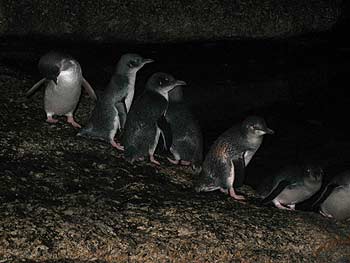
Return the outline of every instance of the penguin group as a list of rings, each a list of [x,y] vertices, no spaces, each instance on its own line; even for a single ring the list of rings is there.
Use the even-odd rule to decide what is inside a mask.
[[[44,107],[48,123],[56,123],[55,115],[65,115],[72,126],[80,129],[77,135],[90,139],[106,141],[113,147],[124,152],[125,159],[131,163],[147,159],[157,165],[161,165],[154,155],[159,142],[163,145],[167,159],[170,163],[191,166],[197,176],[195,187],[196,192],[205,192],[218,190],[241,202],[247,199],[236,191],[244,184],[246,168],[262,144],[264,135],[275,134],[262,117],[256,116],[247,116],[243,121],[235,124],[216,139],[203,159],[203,137],[200,126],[184,98],[185,81],[177,79],[169,73],[155,72],[147,79],[143,92],[134,101],[136,74],[144,66],[155,61],[149,58],[144,58],[137,54],[123,54],[119,60],[114,73],[104,91],[98,98],[90,84],[83,76],[81,67],[77,60],[69,55],[57,52],[49,52],[39,59],[38,69],[44,77],[26,92],[27,97],[36,91],[41,85],[45,84]],[[295,210],[295,205],[317,195],[317,199],[314,205],[323,216],[343,220],[350,217],[350,171],[344,172],[335,177],[328,183],[324,183],[324,171],[320,166],[311,164],[295,164],[283,167],[279,172],[262,181],[257,191],[263,205],[271,203],[278,209]],[[73,114],[78,104],[81,93],[81,85],[96,102],[87,124],[83,127],[75,121]]]

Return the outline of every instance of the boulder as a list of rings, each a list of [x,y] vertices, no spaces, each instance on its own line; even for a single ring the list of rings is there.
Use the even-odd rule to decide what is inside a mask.
[[[190,1],[178,0],[170,1],[156,0],[152,1],[144,0],[138,1],[134,0],[94,1],[90,0],[82,1],[58,1],[40,0],[36,1],[26,0],[21,1],[3,0],[0,4],[0,36],[23,36],[34,35],[57,38],[65,38],[76,40],[139,42],[143,43],[215,40],[221,40],[243,38],[276,38],[292,36],[310,32],[315,32],[328,30],[336,23],[341,11],[342,0],[327,0],[315,1],[303,0],[299,1],[263,0],[259,1],[247,0],[224,1],[218,0],[196,0]]]

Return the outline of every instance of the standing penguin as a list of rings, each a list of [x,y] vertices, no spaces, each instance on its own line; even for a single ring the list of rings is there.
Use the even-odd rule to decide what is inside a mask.
[[[171,163],[176,164],[188,165],[192,164],[195,170],[199,169],[202,161],[203,149],[203,139],[201,130],[197,121],[186,104],[183,99],[183,91],[181,86],[178,86],[169,92],[169,105],[165,117],[166,121],[169,122],[171,134],[165,136],[171,136],[171,145],[169,149],[174,159],[168,158]]]
[[[159,165],[158,161],[154,159],[154,152],[158,143],[161,130],[158,125],[159,120],[165,116],[168,105],[168,92],[178,85],[185,85],[185,81],[177,80],[172,76],[168,74],[159,72],[152,75],[148,80],[144,91],[132,106],[127,119],[122,137],[122,143],[125,148],[125,158],[130,162],[137,160],[144,159],[145,156],[149,156],[151,162]]]
[[[338,175],[331,180],[325,187],[321,193],[319,199],[315,202],[314,206],[319,206],[320,210],[319,211],[323,216],[337,219],[338,220],[344,220],[350,217],[350,169]]]
[[[234,126],[225,132],[214,142],[204,160],[201,174],[196,191],[213,191],[219,189],[223,192],[228,194],[236,200],[245,200],[244,196],[236,194],[234,188],[239,187],[244,183],[244,172],[245,168],[249,163],[255,153],[259,148],[263,140],[263,135],[268,134],[274,134],[273,130],[268,128],[264,120],[260,117],[254,116],[249,116],[242,123]]]
[[[262,203],[265,204],[272,201],[275,206],[280,209],[295,210],[295,204],[299,203],[313,196],[320,188],[322,184],[323,172],[321,167],[308,164],[304,166],[298,165],[290,165],[285,167],[273,177],[269,178],[263,183],[258,191],[263,199]]]
[[[127,114],[131,106],[134,94],[134,90],[136,75],[137,71],[146,64],[154,61],[150,59],[145,59],[136,54],[125,54],[120,59],[117,65],[115,74],[112,77],[109,83],[101,97],[98,101],[93,111],[88,124],[77,134],[80,136],[103,140],[111,143],[112,146],[120,150],[124,150],[122,146],[113,140],[118,129],[122,129],[125,124]]]
[[[26,97],[30,95],[45,82],[47,82],[44,99],[44,106],[47,116],[47,122],[51,123],[55,123],[59,120],[54,119],[53,115],[67,115],[67,122],[71,124],[74,127],[80,128],[81,127],[74,119],[73,114],[79,101],[81,93],[81,86],[82,84],[91,97],[96,100],[96,96],[94,91],[91,86],[82,75],[82,71],[78,62],[70,56],[55,52],[49,52],[40,59],[38,67],[40,72],[44,77],[31,88],[26,94]]]

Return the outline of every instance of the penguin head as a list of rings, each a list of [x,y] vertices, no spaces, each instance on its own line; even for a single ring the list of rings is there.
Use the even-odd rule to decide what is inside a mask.
[[[153,62],[153,60],[151,59],[147,59],[143,58],[139,55],[138,54],[134,54],[128,53],[129,54],[124,54],[120,59],[117,66],[117,72],[121,74],[126,73],[135,73],[145,65],[145,64]]]
[[[149,79],[147,82],[146,87],[147,89],[155,91],[161,94],[168,94],[169,91],[173,89],[177,86],[183,85],[187,85],[184,81],[180,80],[176,80],[172,75],[166,73],[158,72],[159,73],[154,73]]]
[[[74,69],[78,66],[79,66],[79,63],[77,61],[70,59],[65,59],[61,61],[59,68],[60,68],[60,72],[64,71],[68,71]]]
[[[73,63],[77,62],[70,56],[69,55],[54,51],[51,51],[40,58],[38,66],[40,72],[46,79],[54,81],[56,85],[57,83],[57,79],[62,70],[66,70],[71,67],[77,65]]]
[[[266,123],[264,119],[260,117],[256,116],[248,116],[243,122],[243,126],[244,130],[250,134],[257,136],[262,136],[266,134],[273,134],[274,132],[272,129],[268,128]]]
[[[56,85],[57,83],[57,79],[60,73],[60,68],[59,64],[40,64],[39,62],[39,70],[42,75],[48,80],[51,80],[55,82]]]
[[[324,174],[324,173],[323,169],[320,166],[311,164],[308,164],[304,166],[304,174],[308,181],[317,182],[321,182]]]

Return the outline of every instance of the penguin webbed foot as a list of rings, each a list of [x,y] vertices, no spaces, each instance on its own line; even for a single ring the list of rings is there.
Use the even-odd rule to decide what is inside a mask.
[[[284,210],[288,210],[293,211],[295,210],[295,205],[287,205],[285,206],[281,204],[278,200],[273,200],[273,202],[276,208]]]
[[[58,120],[53,118],[52,116],[48,116],[46,122],[53,124],[57,123],[58,121]]]
[[[242,195],[237,194],[233,188],[231,187],[228,191],[229,196],[235,199],[235,200],[242,201],[246,200],[246,198]]]
[[[167,156],[168,161],[173,164],[176,165],[178,165],[179,164],[179,160],[174,160],[168,157]]]
[[[67,122],[71,124],[73,127],[77,128],[81,128],[81,125],[75,121],[73,116],[67,116]]]
[[[191,165],[191,161],[189,161],[181,160],[180,163],[181,165],[186,166],[187,166]]]
[[[150,162],[156,164],[156,165],[160,165],[160,162],[155,159],[154,156],[155,155],[150,155]]]
[[[180,160],[172,159],[169,157],[167,157],[167,160],[171,163],[175,165],[178,165],[179,164],[183,166],[189,166],[193,163],[190,161]]]
[[[319,213],[323,216],[327,218],[333,218],[333,216],[329,214],[327,214],[321,210],[319,210]]]
[[[111,142],[112,147],[113,147],[121,151],[124,151],[124,146],[123,146],[119,143],[118,143],[113,140]]]

